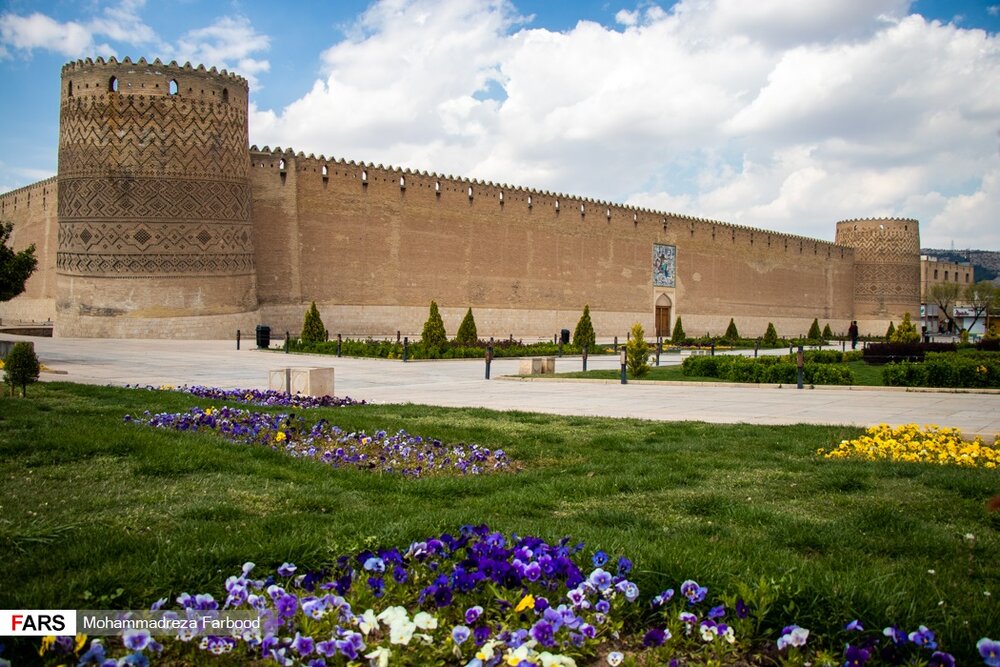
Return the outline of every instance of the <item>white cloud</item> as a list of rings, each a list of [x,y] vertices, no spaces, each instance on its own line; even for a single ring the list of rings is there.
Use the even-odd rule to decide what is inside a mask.
[[[73,58],[94,48],[92,31],[80,23],[74,22],[60,23],[43,14],[37,12],[26,16],[5,13],[0,16],[0,55],[9,55],[10,50],[29,51],[40,48],[54,51]]]
[[[174,45],[164,40],[140,16],[146,0],[120,0],[116,3],[108,5],[88,20],[61,22],[39,12],[24,16],[8,13],[0,14],[0,60],[18,54],[28,54],[37,49],[52,51],[71,58],[102,56],[146,55],[149,59],[158,57],[166,61],[175,60],[229,69],[246,76],[252,85],[259,86],[258,75],[269,70],[269,62],[254,55],[269,48],[271,38],[256,31],[247,18],[240,16],[222,16],[208,26],[187,31]],[[119,54],[112,43],[134,49],[138,52]]]
[[[246,17],[222,17],[217,19],[209,26],[189,31],[182,36],[176,45],[170,49],[171,57],[181,62],[188,61],[236,71],[248,78],[252,86],[258,84],[258,75],[269,70],[269,61],[253,57],[256,52],[269,50],[270,38],[266,35],[258,33]]]

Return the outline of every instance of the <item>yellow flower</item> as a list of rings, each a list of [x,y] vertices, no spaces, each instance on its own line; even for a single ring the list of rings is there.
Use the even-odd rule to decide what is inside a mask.
[[[85,645],[87,639],[87,635],[80,633],[76,635],[74,652],[79,653]]]
[[[529,593],[521,600],[515,608],[514,610],[515,614],[528,609],[534,609],[535,603],[535,599],[532,594]]]
[[[210,416],[214,413],[215,409],[214,407],[210,407],[205,410],[205,414],[206,416]]]
[[[898,461],[936,463],[943,465],[955,465],[969,467],[996,467],[996,461],[1000,459],[1000,434],[992,446],[987,445],[978,437],[971,442],[963,440],[960,429],[927,425],[922,429],[916,424],[906,424],[894,428],[884,424],[867,429],[864,435],[855,440],[841,442],[837,448],[828,451],[824,448],[817,450],[817,455],[829,459],[857,457],[872,461],[881,459]]]
[[[52,646],[55,642],[56,638],[55,636],[44,636],[41,641],[40,647],[38,652],[40,656],[45,654]]]
[[[280,442],[285,441],[287,437],[284,431],[278,431],[275,435],[275,440],[276,442]]]

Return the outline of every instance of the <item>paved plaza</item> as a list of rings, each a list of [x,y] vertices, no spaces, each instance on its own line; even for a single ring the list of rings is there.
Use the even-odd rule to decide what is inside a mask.
[[[224,387],[267,388],[267,370],[284,367],[335,367],[336,393],[378,403],[410,403],[457,407],[479,407],[570,415],[625,417],[670,421],[693,420],[722,423],[781,424],[802,423],[855,425],[929,423],[958,427],[967,435],[979,434],[991,440],[1000,430],[1000,393],[919,392],[877,388],[831,388],[803,389],[685,383],[628,383],[583,381],[517,381],[500,377],[518,373],[519,360],[496,360],[492,367],[492,381],[484,380],[484,360],[401,361],[293,354],[256,350],[251,339],[237,352],[234,341],[208,341],[27,338],[2,333],[0,339],[33,341],[42,363],[59,374],[43,373],[40,379],[105,385],[144,384],[196,384]],[[579,370],[582,363],[578,356],[557,359],[557,372]],[[617,357],[590,357],[589,368],[617,368]]]

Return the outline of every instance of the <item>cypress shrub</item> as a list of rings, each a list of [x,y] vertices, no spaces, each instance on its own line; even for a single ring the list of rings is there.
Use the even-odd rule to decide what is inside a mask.
[[[818,318],[814,318],[814,320],[810,327],[807,335],[807,339],[812,340],[819,340],[822,338],[822,334],[820,328],[818,324]]]
[[[686,335],[683,328],[682,321],[680,316],[678,316],[676,322],[674,329],[672,333],[671,342],[676,344],[680,344],[685,341]]]
[[[735,341],[739,340],[740,336],[738,330],[736,326],[733,318],[731,318],[730,322],[723,337],[726,341]]]
[[[322,321],[315,302],[313,302],[305,315],[304,322],[301,334],[301,339],[302,343],[318,343],[326,340],[326,329]]]
[[[775,327],[770,321],[762,340],[765,347],[776,347],[779,342]]]
[[[596,338],[589,311],[589,305],[585,305],[583,312],[576,326],[572,341],[573,345],[582,349],[585,344],[593,349],[596,343]]]
[[[644,376],[649,372],[650,368],[647,363],[649,355],[649,344],[644,340],[645,333],[641,324],[637,322],[631,327],[629,340],[626,345],[626,363],[628,371],[633,378],[640,378]]]
[[[454,341],[459,347],[468,347],[475,346],[478,342],[478,334],[476,325],[472,311],[470,307],[460,325]]]
[[[421,343],[427,352],[429,358],[434,358],[439,356],[441,349],[447,345],[447,337],[442,319],[435,301],[432,301],[430,305],[429,316],[424,325],[421,336]]]

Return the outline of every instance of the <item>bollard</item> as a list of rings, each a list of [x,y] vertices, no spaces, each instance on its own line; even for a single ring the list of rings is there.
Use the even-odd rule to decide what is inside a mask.
[[[799,344],[796,361],[797,361],[797,389],[803,389],[804,369],[804,353],[802,344]]]
[[[656,356],[655,365],[658,367],[660,364],[660,356],[662,352],[662,339],[658,338],[656,350]]]
[[[761,340],[759,338],[755,340],[754,353],[754,358],[757,358],[758,356],[759,349]]]
[[[845,352],[846,350],[846,339],[842,339],[842,352]]]
[[[325,329],[324,332],[324,339],[327,343],[329,340],[329,333],[328,329]]]
[[[614,338],[614,353],[617,354],[618,352],[618,338],[616,335]]]
[[[342,336],[339,332],[337,335],[337,357],[341,357],[342,351]]]
[[[711,342],[711,356],[715,356],[715,351],[716,343],[714,337]]]
[[[582,368],[583,372],[587,371],[588,354],[589,350],[589,345],[585,344],[582,351]]]
[[[291,368],[285,368],[285,394],[291,396]]]
[[[621,380],[621,384],[627,384],[626,367],[627,356],[626,349],[623,347],[620,353]]]
[[[485,364],[485,379],[488,380],[490,379],[490,372],[491,364],[493,357],[493,348],[492,343],[486,347]]]
[[[290,338],[290,334],[287,330],[286,333],[284,346],[284,350],[286,354],[289,353]]]
[[[563,354],[563,344],[560,342],[558,346],[558,357],[562,358]]]
[[[408,337],[403,337],[403,352],[402,361],[407,363],[408,359]]]
[[[240,351],[240,346],[241,334],[240,330],[238,329],[236,333],[236,349]]]
[[[400,342],[401,338],[401,333],[398,329],[397,331],[397,341],[396,339],[397,344]]]

